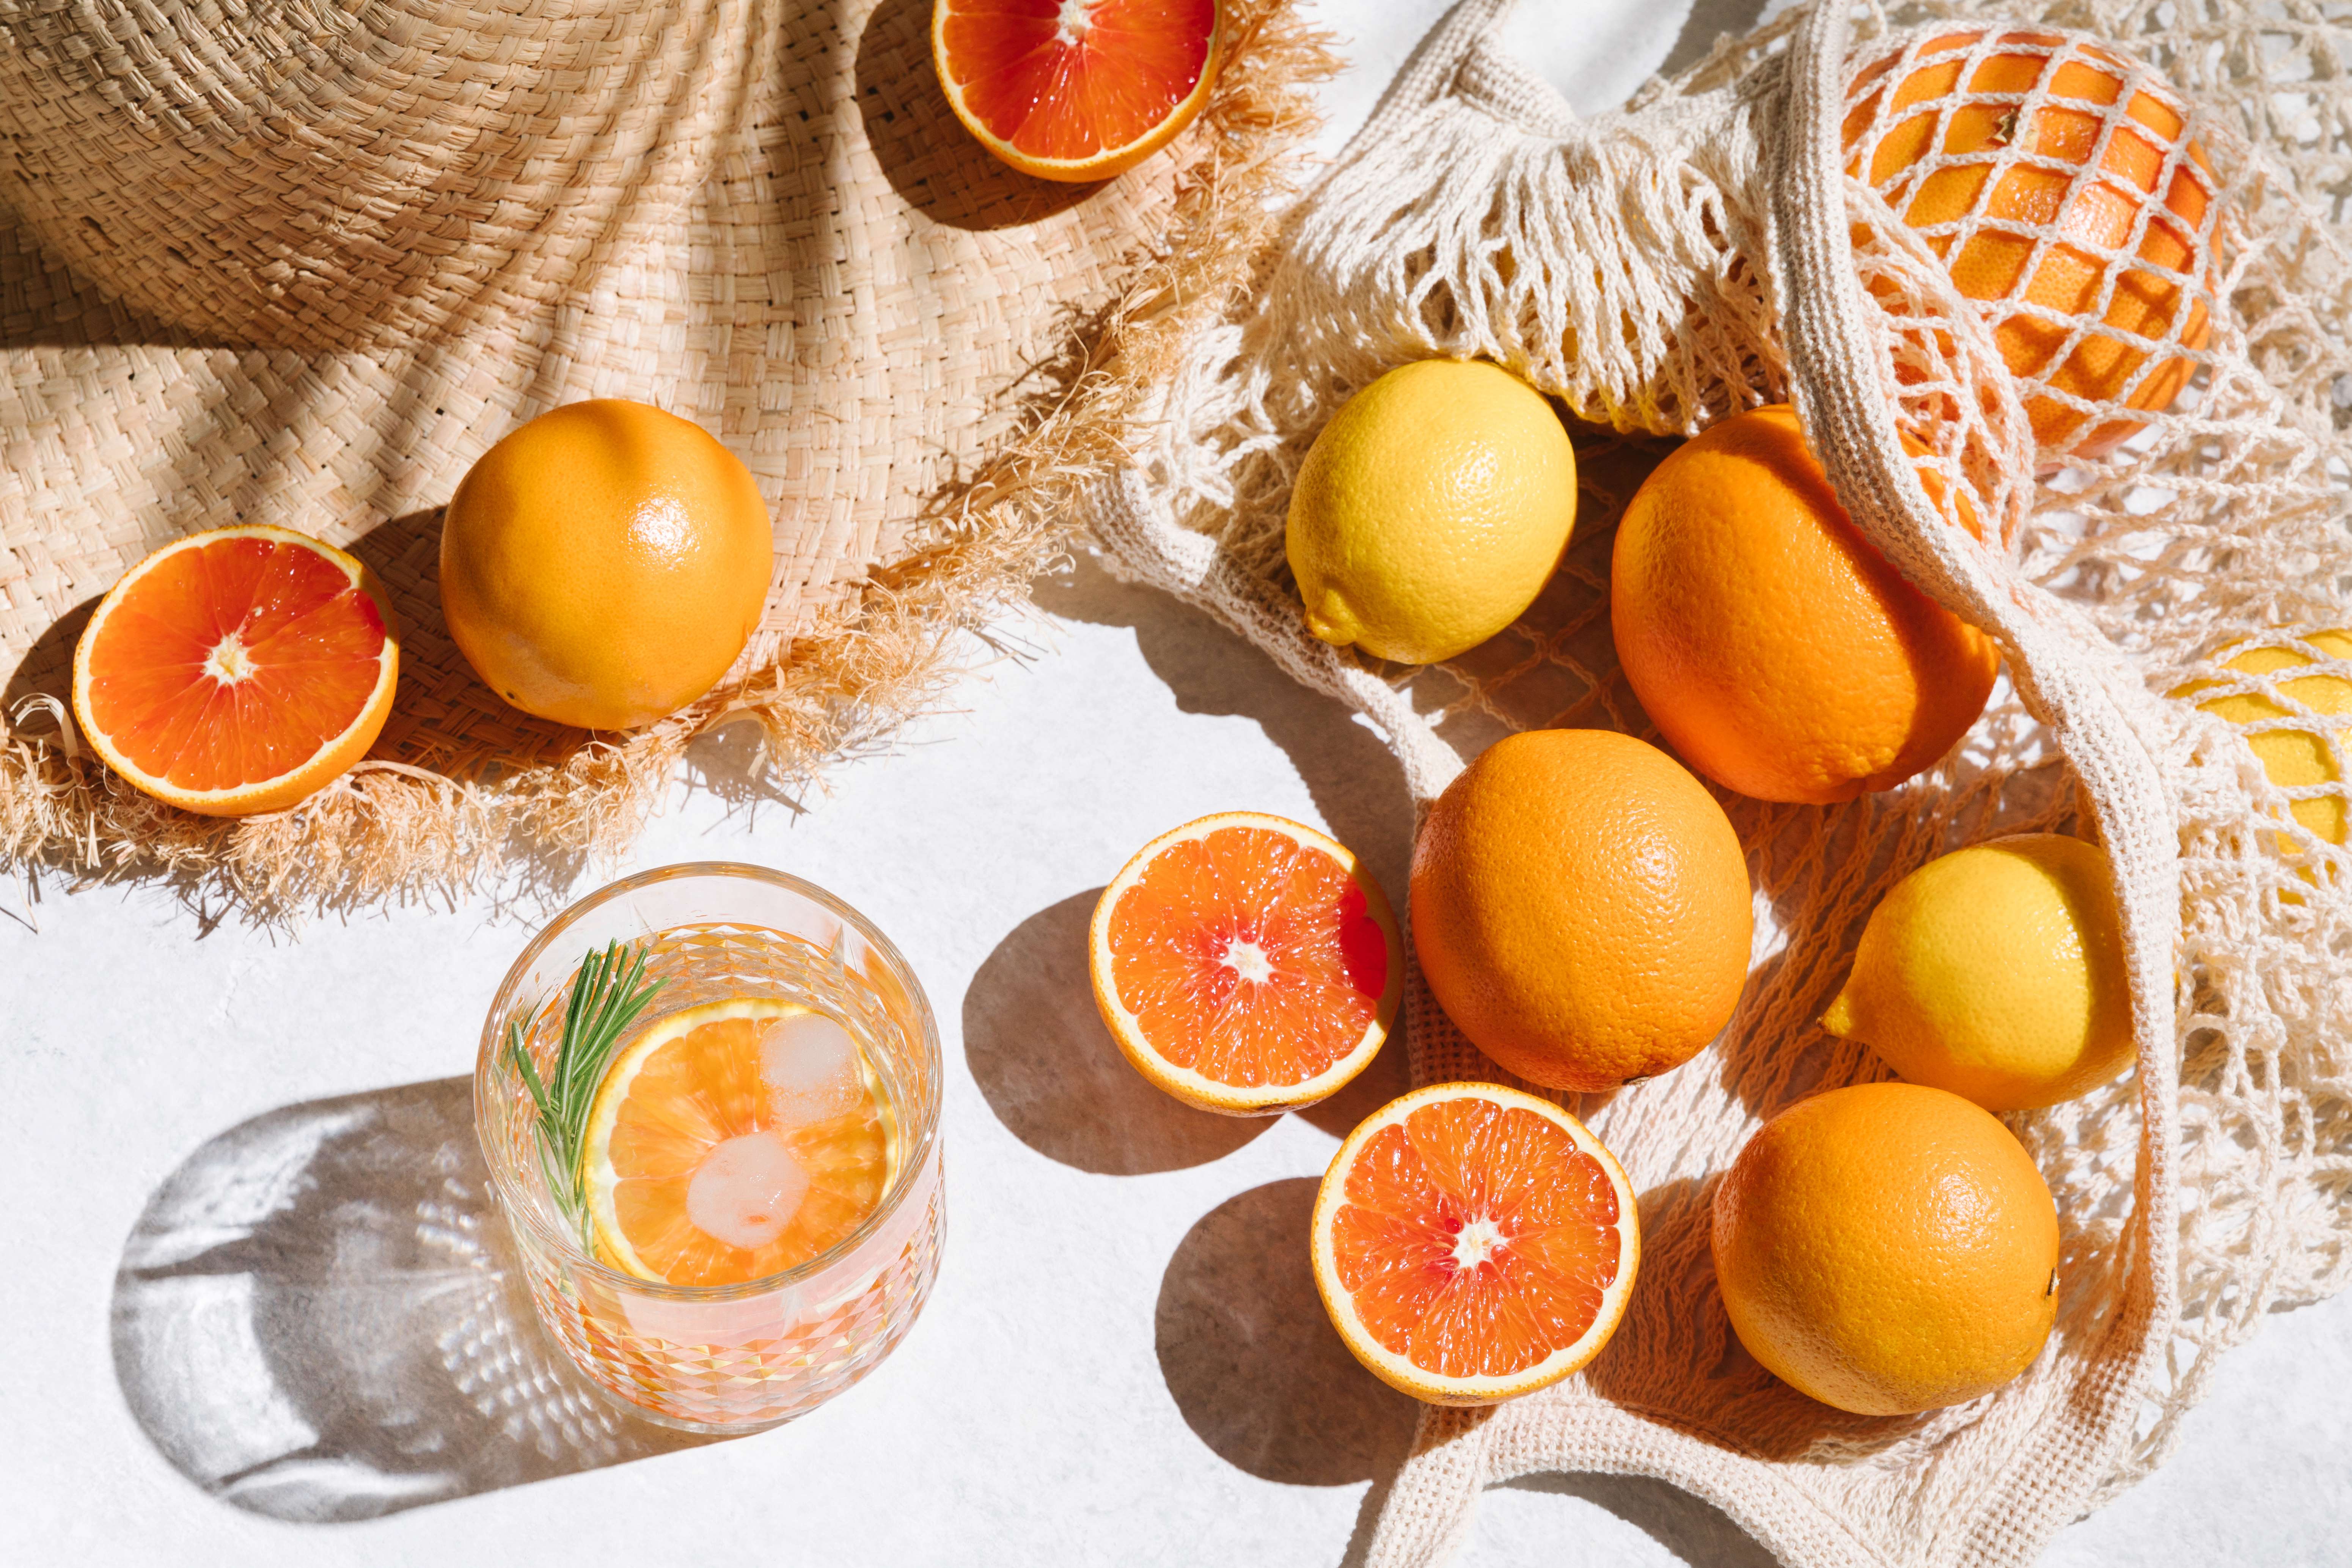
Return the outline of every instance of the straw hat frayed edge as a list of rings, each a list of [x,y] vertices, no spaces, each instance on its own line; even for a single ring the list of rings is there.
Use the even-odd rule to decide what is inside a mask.
[[[765,788],[782,799],[817,782],[829,762],[879,743],[994,649],[970,635],[1027,601],[1030,582],[1064,557],[1085,521],[1087,491],[1124,460],[1123,435],[1148,402],[1183,340],[1245,288],[1299,171],[1277,154],[1305,142],[1319,123],[1311,89],[1340,67],[1329,36],[1300,20],[1286,0],[1228,5],[1229,45],[1214,95],[1171,154],[1184,159],[1164,241],[1135,263],[1110,306],[1072,331],[1068,352],[1019,431],[969,478],[931,498],[915,551],[873,573],[858,594],[688,709],[617,741],[594,740],[559,761],[521,765],[494,778],[459,779],[373,758],[292,810],[243,820],[204,818],[161,805],[116,777],[79,744],[63,706],[37,694],[0,717],[0,865],[26,871],[52,867],[84,881],[162,875],[194,900],[227,900],[265,920],[383,901],[447,900],[520,874],[528,890],[559,896],[584,864],[625,848],[665,795],[689,742],[730,723],[759,725]]]

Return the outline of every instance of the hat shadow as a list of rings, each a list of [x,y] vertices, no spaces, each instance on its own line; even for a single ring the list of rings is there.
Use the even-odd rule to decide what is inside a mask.
[[[1026,175],[994,158],[967,130],[950,109],[938,77],[930,45],[932,0],[879,0],[857,38],[855,69],[857,102],[868,144],[882,174],[900,198],[937,224],[961,230],[992,230],[1030,224],[1075,205],[1109,183],[1066,184]]]
[[[292,1105],[245,1121],[202,1144],[152,1194],[125,1247],[112,1294],[111,1337],[116,1374],[131,1413],[164,1458],[198,1488],[233,1507],[277,1520],[312,1523],[351,1521],[646,1458],[709,1441],[633,1418],[578,1371],[539,1325],[503,1220],[495,1210],[474,1130],[470,1078],[454,1078]]]
[[[158,320],[117,297],[43,247],[29,226],[0,204],[0,273],[41,302],[43,307],[0,313],[0,351],[125,346],[146,346],[201,350],[250,347]]]

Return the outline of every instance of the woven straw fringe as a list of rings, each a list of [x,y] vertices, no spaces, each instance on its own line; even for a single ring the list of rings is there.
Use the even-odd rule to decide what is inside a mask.
[[[2294,675],[2352,675],[2300,635],[2352,622],[2341,583],[2348,448],[2334,414],[2335,382],[2352,363],[2352,273],[2336,233],[2314,216],[2340,169],[2350,85],[2324,25],[2259,18],[2241,0],[2067,0],[2037,10],[2144,55],[2186,97],[2194,135],[2213,160],[2211,178],[2165,168],[2230,195],[2203,220],[2220,272],[2172,276],[2213,317],[2210,342],[2148,356],[2187,358],[2197,375],[2146,430],[2105,458],[2063,451],[2037,478],[2030,408],[2059,405],[2081,416],[2076,437],[2116,408],[2009,376],[1982,311],[1957,293],[1933,251],[1845,168],[1844,134],[1880,110],[1848,95],[1856,69],[1965,29],[1895,30],[1875,8],[1802,7],[1674,81],[1651,83],[1623,111],[1581,121],[1492,44],[1502,0],[1465,0],[1421,49],[1331,174],[1289,215],[1253,304],[1204,331],[1149,409],[1138,461],[1097,489],[1097,532],[1114,565],[1211,608],[1300,680],[1350,703],[1385,733],[1424,805],[1459,771],[1465,754],[1534,724],[1646,728],[1610,645],[1606,575],[1622,504],[1663,448],[1739,407],[1788,399],[1861,527],[1926,590],[2002,645],[2009,679],[1967,741],[1935,770],[1881,795],[1833,809],[1727,799],[1758,886],[1759,943],[1738,1014],[1714,1047],[1675,1073],[1577,1107],[1624,1163],[1641,1194],[1643,1273],[1610,1348],[1584,1373],[1486,1413],[1432,1410],[1390,1496],[1370,1560],[1383,1568],[1444,1562],[1466,1538],[1482,1486],[1537,1468],[1662,1477],[1715,1502],[1788,1563],[1847,1564],[2016,1564],[2168,1453],[2222,1351],[2264,1313],[2339,1289],[2352,1272],[2352,858],[2288,813],[2290,800],[2346,801],[2347,757],[2289,680],[2227,669],[2236,640],[2294,647],[2314,661]],[[1794,1099],[1886,1074],[1815,1023],[1848,965],[1863,921],[1889,886],[1929,858],[2002,832],[2078,829],[2098,837],[2117,869],[2139,1068],[2135,1075],[2048,1111],[2011,1116],[2059,1203],[2063,1240],[2060,1321],[2048,1351],[2023,1376],[1984,1400],[1911,1418],[1853,1417],[1802,1399],[1740,1349],[1716,1292],[1706,1234],[1714,1182],[1761,1121]],[[1314,435],[1356,388],[1399,362],[1437,354],[1492,358],[1561,397],[1588,426],[1578,536],[1553,584],[1518,626],[1462,659],[1431,669],[1373,668],[1305,634],[1281,557],[1285,505]],[[2331,782],[2281,790],[2237,732],[2163,693],[2260,696],[2327,756]],[[1407,1017],[1416,1081],[1500,1078],[1413,979]],[[1968,16],[1977,0],[1906,6],[1905,25]],[[1958,525],[1962,497],[1989,522],[1985,543]],[[2167,89],[2129,63],[2125,98]],[[2151,215],[2116,250],[2130,265]]]
[[[1215,95],[1174,148],[1104,187],[1053,187],[998,166],[955,122],[935,84],[925,0],[527,1],[486,12],[421,0],[332,6],[29,3],[0,9],[0,865],[62,865],[79,876],[167,873],[268,910],[456,892],[510,868],[564,884],[584,856],[618,849],[665,797],[689,742],[729,723],[756,725],[745,788],[785,795],[938,696],[982,648],[969,635],[1013,606],[1067,544],[1080,477],[1118,460],[1138,389],[1103,363],[1150,365],[1247,280],[1330,56],[1286,0],[1239,0]],[[558,403],[608,395],[653,402],[709,426],[751,466],[775,515],[779,567],[762,625],[737,668],[691,709],[629,735],[587,736],[509,710],[478,682],[442,626],[436,584],[438,510],[473,459],[512,426]],[[187,532],[237,521],[278,522],[352,548],[387,583],[402,626],[403,676],[393,719],[368,763],[294,811],[236,824],[175,813],[121,784],[77,743],[63,704],[73,641],[98,595],[150,549]]]

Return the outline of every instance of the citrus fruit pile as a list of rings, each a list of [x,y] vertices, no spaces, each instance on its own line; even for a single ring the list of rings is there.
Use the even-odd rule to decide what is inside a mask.
[[[499,700],[538,717],[593,731],[645,726],[702,698],[740,658],[763,611],[774,559],[768,509],[749,469],[699,426],[643,404],[608,398],[563,405],[530,421],[494,445],[466,475],[444,512],[439,581],[444,618],[459,650]],[[399,631],[384,588],[360,560],[318,540],[279,527],[239,526],[190,535],[148,555],[103,597],[77,644],[73,706],[82,734],[111,770],[158,801],[202,815],[244,816],[289,809],[351,770],[376,742],[394,709],[399,663]]]
[[[1620,665],[1661,743],[1605,731],[1545,730],[1510,735],[1480,753],[1430,806],[1412,848],[1411,942],[1431,996],[1486,1057],[1523,1081],[1557,1093],[1619,1093],[1691,1060],[1732,1022],[1748,979],[1755,892],[1724,795],[1813,807],[1895,789],[1936,765],[1963,742],[1994,689],[2000,648],[1909,581],[1864,535],[1834,491],[1793,408],[1767,405],[1719,419],[1659,463],[1618,524],[1610,563],[1610,628]],[[1906,1080],[1826,1091],[1785,1110],[1759,1131],[1717,1189],[1713,1248],[1723,1300],[1740,1340],[1774,1373],[1814,1397],[1859,1414],[1902,1414],[1971,1399],[2018,1375],[2040,1352],[2057,1316],[2059,1222],[2033,1161],[1993,1113],[2026,1110],[2096,1090],[2130,1068],[2136,1028],[2115,875],[2097,846],[2053,833],[1972,845],[1899,880],[1864,923],[1850,973],[1822,1020],[1830,1034],[1864,1043]],[[2011,371],[2044,467],[2110,452],[2187,386],[2218,284],[2211,254],[2211,170],[2163,84],[2116,55],[2023,29],[1956,31],[1908,54],[1864,64],[1843,127],[1850,173],[1874,187],[1978,306]],[[1368,1118],[1349,1136],[1324,1180],[1313,1229],[1314,1271],[1348,1346],[1394,1386],[1436,1403],[1482,1403],[1543,1386],[1600,1351],[1631,1289],[1639,1256],[1638,1216],[1623,1173],[1585,1127],[1550,1100],[1486,1083],[1419,1089]],[[1559,411],[1508,366],[1442,358],[1396,365],[1360,384],[1313,437],[1291,481],[1284,543],[1302,629],[1372,659],[1412,666],[1456,659],[1515,626],[1554,575],[1577,523],[1577,457]],[[1265,882],[1215,875],[1206,848],[1186,847],[1186,888],[1144,893],[1194,826],[1148,847],[1103,897],[1094,972],[1117,1040],[1163,1087],[1220,1110],[1266,1110],[1326,1091],[1373,1048],[1389,1016],[1326,977],[1344,967],[1337,934],[1321,934],[1281,990],[1231,932],[1275,908]],[[2304,716],[2352,713],[2352,686],[2331,673],[2202,699],[2210,711],[2253,728],[2297,824],[2341,843],[2340,753]],[[2352,653],[2336,633],[2234,658],[2238,671],[2276,678],[2314,657]],[[1971,496],[1951,494],[1927,442],[1906,436],[1929,500],[1980,537]],[[992,0],[940,0],[941,24]]]

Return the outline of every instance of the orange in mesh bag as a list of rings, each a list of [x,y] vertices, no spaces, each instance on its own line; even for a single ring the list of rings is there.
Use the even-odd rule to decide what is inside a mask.
[[[1129,366],[1154,387],[1131,461],[1097,489],[1097,531],[1119,568],[1201,604],[1383,732],[1424,808],[1497,731],[1548,726],[1648,731],[1610,641],[1609,557],[1618,514],[1664,447],[1744,409],[1787,401],[1853,524],[1915,586],[1999,644],[2010,683],[1948,756],[1891,791],[1824,806],[1727,800],[1758,893],[1756,957],[1731,1023],[1691,1062],[1575,1110],[1622,1162],[1640,1202],[1643,1273],[1609,1350],[1562,1383],[1483,1413],[1432,1411],[1385,1507],[1372,1563],[1437,1563],[1460,1544],[1479,1488],[1534,1469],[1651,1474],[1703,1495],[1791,1564],[2024,1563],[2054,1531],[2160,1464],[2218,1358],[2274,1307],[2325,1297],[2352,1277],[2352,1226],[2326,1173],[2352,1153],[2352,1063],[2336,1043],[2352,1021],[2352,859],[2297,806],[2346,797],[2340,719],[2303,700],[2306,679],[2352,672],[2318,630],[2352,624],[2341,580],[2352,445],[2335,419],[2335,371],[2352,326],[2343,246],[2320,214],[2336,153],[2292,142],[2286,126],[2347,123],[2335,31],[2221,0],[2184,25],[2167,0],[2028,0],[1993,25],[1974,0],[1920,0],[1906,33],[1838,0],[1801,7],[1610,112],[1582,120],[1496,43],[1505,0],[1464,0],[1260,259],[1260,287],[1192,337],[1181,363]],[[2057,1205],[2062,1246],[2053,1334],[2022,1375],[1978,1400],[1916,1415],[1852,1415],[1807,1400],[1738,1352],[1707,1254],[1711,1198],[1741,1147],[1775,1113],[1819,1089],[1886,1076],[1876,1058],[1815,1023],[1846,973],[1864,916],[1916,866],[1963,844],[2035,830],[2095,837],[2116,867],[2137,1070],[2079,1099],[2010,1119]],[[1399,363],[1435,356],[1489,359],[1559,399],[1578,419],[1582,514],[1559,574],[1519,624],[1443,666],[1373,665],[1312,638],[1281,571],[1283,515],[1301,457],[1346,398]],[[1405,1016],[1417,1083],[1497,1078],[1413,975]],[[2293,732],[2325,759],[2273,782],[2242,730]],[[2296,651],[2292,678],[2231,664],[2251,638]]]
[[[2091,405],[2114,402],[2134,410],[2165,409],[2187,384],[2194,365],[2188,355],[2163,352],[2168,341],[2191,351],[2203,347],[2210,327],[2207,300],[2184,286],[2192,275],[2214,288],[2209,243],[2218,192],[2203,149],[2186,134],[2187,112],[2168,88],[2115,52],[2062,34],[2018,29],[1977,30],[1936,36],[1912,50],[1889,54],[1855,75],[1842,133],[1849,174],[1859,174],[1930,244],[1963,295],[1981,303],[2008,370],[2040,389],[2025,404],[2035,440],[2045,458],[2103,452],[2141,427],[2139,420],[2109,419],[2081,434]]]

